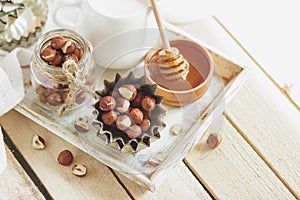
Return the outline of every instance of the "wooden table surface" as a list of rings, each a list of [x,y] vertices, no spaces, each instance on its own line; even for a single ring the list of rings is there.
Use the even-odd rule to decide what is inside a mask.
[[[223,137],[222,143],[206,157],[201,159],[199,155],[200,148],[196,145],[183,160],[171,169],[163,184],[153,193],[126,178],[32,121],[13,110],[9,112],[0,118],[0,123],[5,131],[5,138],[8,161],[8,166],[5,172],[0,175],[0,199],[141,199],[300,199],[300,120],[299,109],[270,74],[268,69],[258,63],[230,32],[218,18],[208,18],[195,23],[187,25],[180,25],[179,27],[218,49],[251,69],[251,73],[243,86],[226,108],[223,116],[221,133]],[[80,178],[73,176],[70,171],[70,167],[64,167],[58,164],[56,160],[58,153],[65,148],[71,150],[75,156],[75,162],[81,162],[86,164],[88,168],[88,173],[86,177]],[[47,142],[47,148],[41,151],[34,150],[31,146],[31,139],[34,134],[38,134],[44,137]]]

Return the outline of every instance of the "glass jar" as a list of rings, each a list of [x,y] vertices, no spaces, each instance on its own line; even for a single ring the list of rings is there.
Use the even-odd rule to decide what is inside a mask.
[[[48,32],[42,35],[37,42],[30,64],[32,84],[34,91],[34,95],[38,103],[49,110],[58,111],[58,115],[61,116],[65,110],[70,110],[78,108],[86,102],[91,97],[90,93],[94,90],[94,74],[95,65],[92,53],[92,47],[90,43],[75,32],[67,29],[56,29]],[[59,41],[55,43],[54,38],[63,40],[63,42]],[[62,46],[61,49],[57,47]]]

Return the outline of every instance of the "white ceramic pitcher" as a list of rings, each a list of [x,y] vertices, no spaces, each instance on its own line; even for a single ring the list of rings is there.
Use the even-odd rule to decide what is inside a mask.
[[[95,48],[94,54],[96,59],[96,64],[105,67],[104,65],[109,65],[110,68],[120,69],[132,67],[140,61],[146,52],[136,51],[134,49],[141,49],[145,47],[145,42],[149,47],[149,43],[155,45],[158,39],[159,35],[147,34],[147,31],[141,31],[141,29],[156,28],[155,20],[153,16],[151,7],[148,0],[72,0],[55,0],[52,11],[52,17],[55,24],[63,28],[68,28],[74,30],[90,41]],[[105,43],[105,48],[100,44]],[[118,62],[113,61],[117,58]],[[97,59],[100,55],[101,59]],[[140,30],[135,32],[134,30]]]

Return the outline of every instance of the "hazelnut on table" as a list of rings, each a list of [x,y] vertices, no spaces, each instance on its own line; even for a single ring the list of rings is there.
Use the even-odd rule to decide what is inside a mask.
[[[73,161],[73,154],[68,150],[62,150],[64,151],[60,152],[57,159],[59,164],[66,166],[69,166]]]

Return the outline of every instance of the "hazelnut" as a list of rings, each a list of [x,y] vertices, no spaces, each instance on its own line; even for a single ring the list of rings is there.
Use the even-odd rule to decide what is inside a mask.
[[[154,167],[156,167],[160,164],[159,161],[155,160],[157,159],[149,158],[147,162],[148,164]]]
[[[142,130],[140,126],[136,125],[134,125],[130,126],[127,130],[127,132],[126,132],[129,138],[133,139],[138,137],[142,134]]]
[[[145,96],[141,101],[141,105],[143,109],[147,111],[151,111],[155,108],[156,104],[155,99],[149,96]]]
[[[43,94],[39,94],[39,98],[40,102],[44,104],[47,103],[47,97]]]
[[[66,102],[66,101],[68,97],[69,92],[68,91],[64,91],[64,93],[62,95],[62,103]],[[75,99],[75,101],[76,101],[76,100]]]
[[[51,39],[51,46],[55,49],[60,49],[66,44],[67,40],[62,36],[58,36],[56,37],[55,37]]]
[[[140,92],[138,92],[135,99],[131,102],[132,107],[140,107],[141,105],[141,101],[143,97],[143,94]]]
[[[144,119],[141,123],[142,132],[143,131],[147,131],[150,127],[151,123],[149,119]]]
[[[36,94],[40,95],[44,93],[46,89],[45,88],[45,87],[41,85],[37,85],[36,90]]]
[[[61,104],[62,103],[62,99],[60,95],[56,93],[54,93],[50,94],[47,98],[47,101],[50,105],[55,106],[57,106]]]
[[[220,135],[217,133],[211,133],[208,138],[207,141],[208,146],[213,149],[215,148],[221,143],[222,139],[221,135]]]
[[[54,93],[56,91],[54,89],[50,88],[45,88],[45,90],[43,94],[46,96],[48,96]]]
[[[49,62],[50,65],[54,65],[57,66],[61,65],[63,59],[62,55],[58,52],[57,51],[55,58]]]
[[[123,113],[127,112],[130,106],[130,102],[126,99],[122,98],[118,98],[116,103],[116,107],[117,111],[121,112],[119,113]]]
[[[72,153],[68,150],[62,150],[64,151],[60,152],[57,159],[59,164],[66,166],[69,166],[73,161],[73,157]]]
[[[131,126],[131,122],[130,118],[126,115],[122,115],[118,117],[116,121],[116,125],[119,130],[126,130]]]
[[[74,56],[75,54],[78,59],[78,61],[82,58],[83,54],[83,50],[79,48],[76,48],[74,52]]]
[[[103,113],[101,117],[103,122],[107,125],[111,125],[116,121],[117,117],[117,116],[116,112],[112,111],[107,112]]]
[[[61,49],[64,54],[71,54],[75,52],[76,46],[74,43],[75,42],[69,41],[67,41],[63,47]]]
[[[44,61],[48,62],[54,60],[56,56],[56,50],[51,47],[49,47],[45,48],[41,53],[41,56]]]
[[[103,97],[100,101],[99,106],[102,111],[108,111],[112,110],[116,107],[116,103],[115,99],[111,96],[107,96]]]
[[[183,131],[183,127],[182,126],[178,124],[174,124],[170,129],[170,133],[174,134],[172,135],[177,135],[181,133]]]
[[[84,117],[79,117],[79,118],[75,120],[74,126],[77,131],[82,132],[88,132],[90,128],[89,124],[88,123],[88,117],[86,116],[82,116]]]
[[[75,54],[66,54],[68,55],[64,55],[63,61],[65,62],[67,60],[75,60],[73,61],[77,63],[79,59],[78,58]]]
[[[130,112],[130,117],[133,122],[137,124],[141,124],[143,120],[144,116],[143,117],[143,112],[138,108],[133,108]]]
[[[42,137],[38,135],[34,135],[32,139],[32,146],[34,149],[41,150],[45,148],[45,141]]]
[[[72,168],[72,174],[78,177],[84,177],[87,173],[87,167],[85,165],[81,164],[75,164]]]
[[[130,101],[134,100],[137,94],[137,90],[136,89],[133,85],[128,84],[126,85],[122,85],[118,90],[121,96],[126,99]]]

